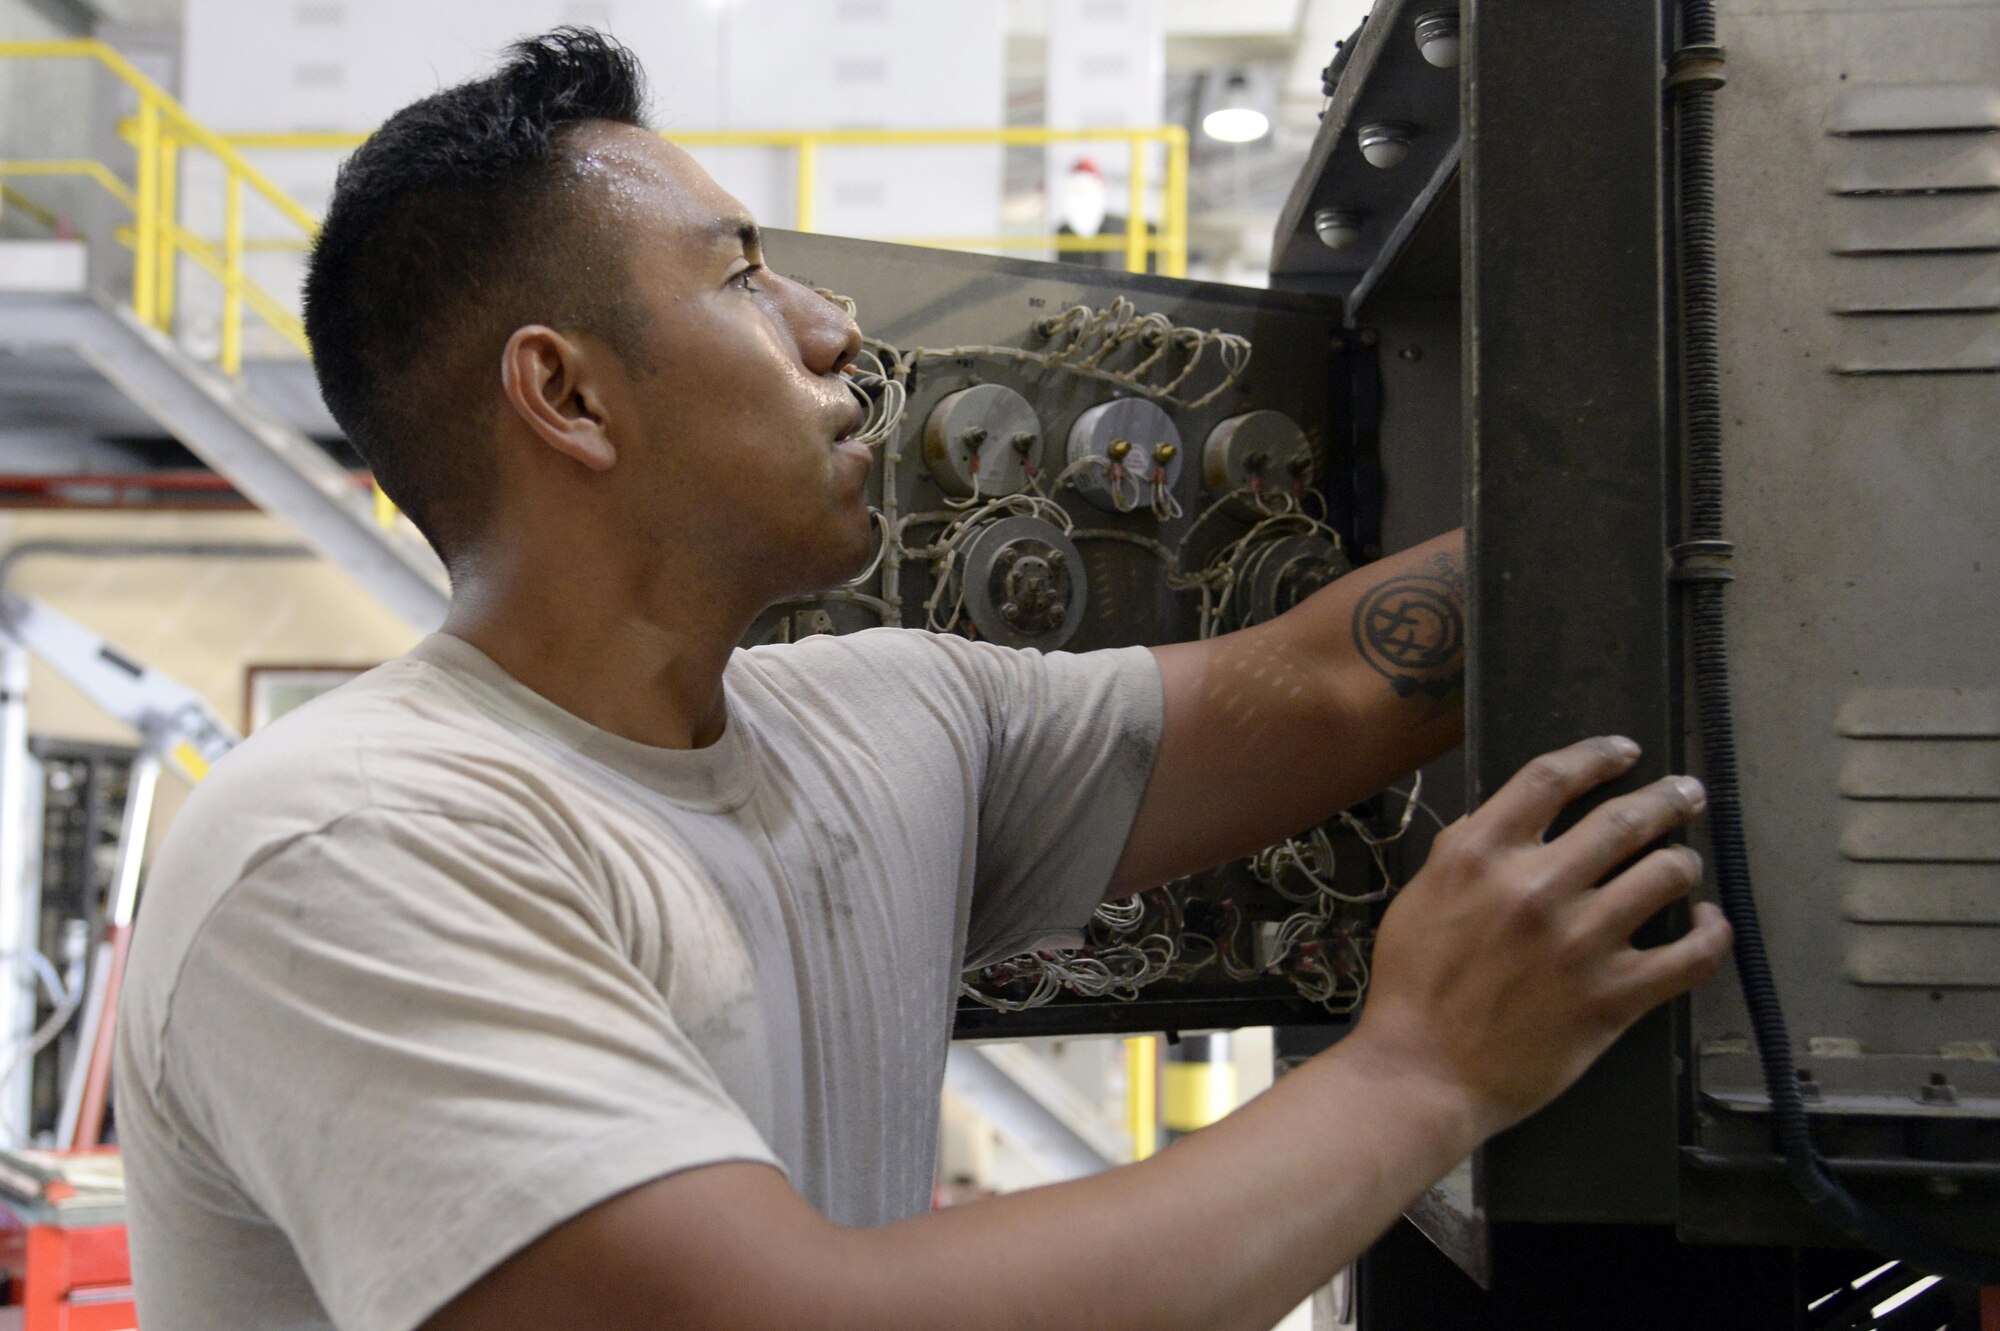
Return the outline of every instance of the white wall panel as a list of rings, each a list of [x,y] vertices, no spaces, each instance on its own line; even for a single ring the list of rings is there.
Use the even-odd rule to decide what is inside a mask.
[[[1061,128],[1155,127],[1163,123],[1165,112],[1165,29],[1160,0],[1050,0],[1046,54],[1046,123]],[[1119,144],[1077,143],[1051,146],[1048,155],[1048,199],[1060,200],[1062,179],[1079,158],[1089,157],[1110,185],[1110,212],[1122,216],[1127,210],[1129,148]],[[1165,166],[1164,152],[1156,146],[1145,154],[1150,196],[1157,198]]]
[[[411,100],[491,68],[508,41],[567,21],[601,27],[632,46],[647,68],[654,121],[667,130],[993,127],[1004,122],[1003,0],[391,0],[186,0],[183,98],[197,117],[224,132],[368,129]],[[988,235],[999,229],[999,149],[869,149],[823,150],[819,167],[818,230],[869,236]],[[790,227],[796,218],[795,161],[785,149],[698,150],[697,158],[765,223]],[[279,186],[317,213],[329,198],[339,153],[262,150],[252,156]],[[218,236],[222,219],[219,175],[191,162],[183,195],[183,223],[205,236]],[[207,280],[191,276],[183,300],[183,335],[212,343],[220,303]],[[298,255],[256,254],[247,263],[252,275],[289,299],[295,295],[303,265]],[[250,235],[269,240],[297,235],[274,213],[253,202],[245,209]]]
[[[728,56],[727,120],[730,127],[751,129],[815,127],[861,129],[998,126],[1004,114],[1004,29],[1000,0],[842,0],[804,5],[781,0],[742,0],[726,10]],[[1000,166],[998,149],[867,148],[823,150],[819,169],[818,230],[882,237],[947,234],[990,234],[998,229]],[[789,225],[794,203],[789,174],[756,182],[770,192],[758,198],[747,181],[744,201],[774,224]],[[733,189],[739,185],[733,173],[719,177]]]

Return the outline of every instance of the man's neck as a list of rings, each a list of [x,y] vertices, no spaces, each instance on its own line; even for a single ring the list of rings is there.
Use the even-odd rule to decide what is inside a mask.
[[[722,679],[731,654],[756,612],[746,599],[683,580],[665,594],[650,586],[639,596],[602,572],[569,579],[541,569],[525,577],[481,560],[477,570],[455,578],[453,605],[442,630],[477,647],[521,683],[576,717],[627,740],[663,748],[699,748],[719,739],[727,720]]]

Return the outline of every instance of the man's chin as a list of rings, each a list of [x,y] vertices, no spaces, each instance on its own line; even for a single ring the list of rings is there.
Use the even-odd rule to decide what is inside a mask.
[[[876,554],[876,523],[864,505],[863,512],[863,523],[860,538],[851,556],[844,561],[842,569],[833,581],[833,585],[842,585],[859,577],[870,568]]]
[[[859,506],[859,526],[844,533],[844,539],[837,543],[831,541],[792,562],[788,571],[794,576],[776,599],[798,599],[840,589],[870,569],[877,552],[876,525],[871,511],[864,504]]]

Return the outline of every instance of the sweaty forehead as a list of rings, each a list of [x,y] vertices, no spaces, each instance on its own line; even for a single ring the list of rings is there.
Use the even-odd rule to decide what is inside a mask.
[[[576,183],[596,196],[578,200],[586,207],[604,210],[615,226],[645,235],[651,241],[699,251],[714,248],[718,221],[744,215],[746,210],[687,153],[647,129],[608,122],[585,122],[572,128],[565,144]]]

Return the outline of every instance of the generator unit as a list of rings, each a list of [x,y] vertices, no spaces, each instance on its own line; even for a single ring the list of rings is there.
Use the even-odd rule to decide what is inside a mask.
[[[1633,735],[1647,755],[1623,789],[1680,769],[1709,780],[1712,814],[1696,835],[1750,965],[1644,1020],[1555,1105],[1481,1149],[1362,1264],[1362,1326],[1831,1326],[1805,1305],[1871,1247],[1922,1269],[2000,1284],[2000,955],[2000,476],[1991,443],[2000,383],[2000,6],[1928,0],[1384,0],[1329,64],[1323,125],[1278,228],[1268,291],[774,231],[772,264],[856,305],[883,461],[874,479],[880,558],[848,588],[772,609],[752,633],[761,642],[890,622],[1052,650],[1157,643],[1226,631],[1276,615],[1350,567],[1464,524],[1471,568],[1467,746],[1420,780],[1240,863],[1102,910],[1082,944],[966,975],[962,1036],[1191,1029],[1270,1023],[1300,1052],[1335,1039],[1366,994],[1370,935],[1383,903],[1420,864],[1430,836],[1537,754],[1595,732]]]

